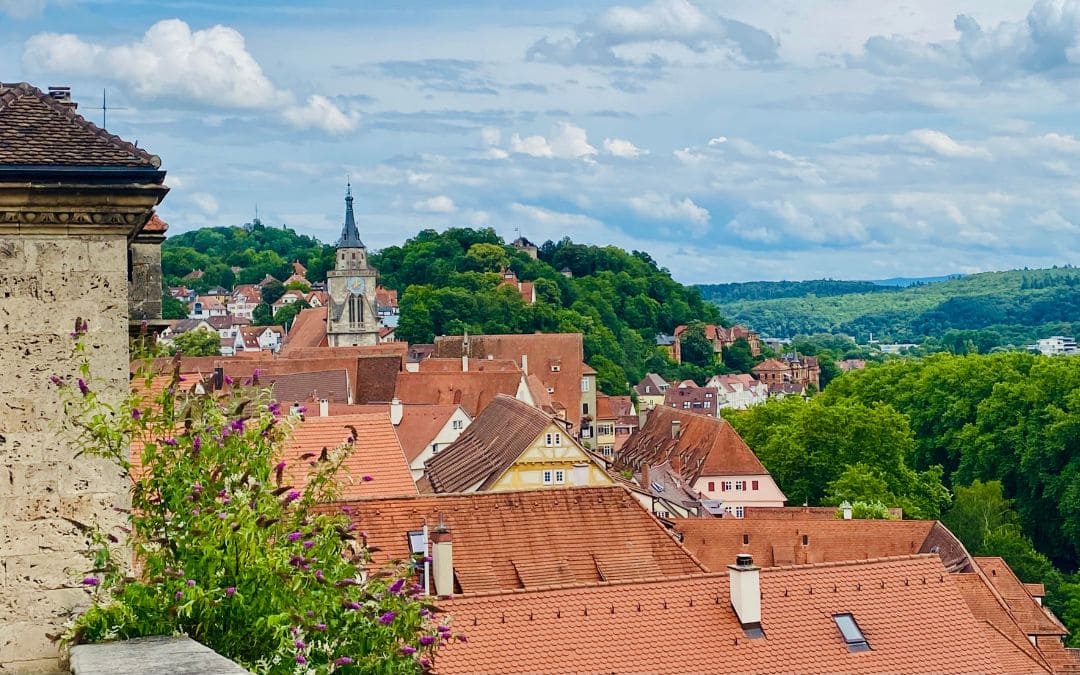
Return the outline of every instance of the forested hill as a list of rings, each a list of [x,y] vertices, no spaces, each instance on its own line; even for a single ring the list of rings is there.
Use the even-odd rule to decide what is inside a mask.
[[[720,322],[717,306],[704,301],[697,289],[677,283],[644,252],[575,244],[569,238],[541,245],[538,260],[505,243],[492,229],[451,228],[443,232],[425,230],[398,246],[391,246],[370,255],[370,263],[379,270],[381,285],[398,290],[401,315],[396,337],[414,343],[431,342],[435,335],[473,333],[583,332],[586,360],[598,373],[598,382],[607,393],[626,393],[628,382],[637,382],[649,371],[670,373],[673,366],[655,349],[655,334],[672,332],[675,326],[693,321]],[[201,279],[182,282],[199,292],[217,284],[229,288],[235,283],[254,283],[269,273],[282,281],[292,273],[290,262],[297,259],[307,266],[310,281],[321,281],[333,263],[334,248],[285,228],[270,228],[257,223],[243,227],[204,228],[169,238],[163,246],[162,263],[168,285],[180,285],[181,278],[196,268],[205,271]],[[499,273],[505,266],[522,282],[531,282],[535,288],[536,304],[526,304],[518,287],[506,284]]]
[[[903,288],[877,286],[844,290],[850,285],[864,285],[870,282],[824,281],[735,284],[702,287],[703,296],[716,302],[722,313],[734,322],[745,323],[762,333],[778,337],[829,332],[847,333],[863,343],[872,334],[882,341],[919,342],[924,338],[960,335],[988,349],[1000,345],[1022,345],[1052,334],[1072,335],[1080,331],[1080,270],[1068,266],[1060,268],[981,273]]]

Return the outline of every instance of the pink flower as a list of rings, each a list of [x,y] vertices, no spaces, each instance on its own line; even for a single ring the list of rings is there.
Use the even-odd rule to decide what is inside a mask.
[[[187,580],[186,585],[189,587],[193,587],[197,584],[194,580],[191,579]]]
[[[327,625],[323,623],[320,623],[315,625],[313,629],[318,632],[325,632],[327,629]]]
[[[305,550],[309,550],[314,546],[314,542],[310,540],[307,540],[302,543],[302,545]]]
[[[340,657],[334,661],[334,664],[339,666],[346,665],[353,663],[353,661],[350,657],[344,656]]]
[[[228,515],[227,512],[219,512],[218,514],[218,518],[222,520],[227,519]]]
[[[52,384],[59,387],[63,384],[62,379],[58,376],[54,374],[50,376],[50,380]]]
[[[184,595],[182,590],[178,590],[174,595],[175,599],[180,600],[183,596]]]
[[[234,587],[229,587],[225,589],[225,593],[227,597],[232,597],[236,592],[236,588]]]
[[[364,482],[369,482],[374,480],[373,476],[369,475],[365,475],[361,477]]]
[[[299,650],[305,649],[307,645],[301,640],[296,640],[294,643],[295,648]]]
[[[283,471],[286,466],[286,462],[284,461],[280,461],[279,463],[275,465],[274,470],[275,471]]]
[[[87,577],[82,580],[82,584],[88,586],[97,586],[100,584],[100,580],[95,577]]]
[[[141,411],[137,408],[133,408],[131,411],[131,415],[134,420],[139,420],[141,417]]]
[[[302,665],[307,663],[307,659],[301,654],[297,654],[295,658],[296,663]]]

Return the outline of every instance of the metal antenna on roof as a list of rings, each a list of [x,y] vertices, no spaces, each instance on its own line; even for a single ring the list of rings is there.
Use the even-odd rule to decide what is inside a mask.
[[[102,128],[105,128],[107,123],[107,110],[126,110],[126,107],[114,106],[107,106],[107,98],[106,89],[103,88],[102,99],[102,105],[99,107],[90,107],[91,110],[102,110]]]

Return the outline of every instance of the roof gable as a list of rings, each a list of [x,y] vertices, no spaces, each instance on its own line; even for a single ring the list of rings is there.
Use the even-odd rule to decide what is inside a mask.
[[[0,165],[36,166],[103,167],[158,169],[161,164],[161,159],[98,127],[75,112],[75,104],[59,100],[35,87],[25,83],[0,84]]]

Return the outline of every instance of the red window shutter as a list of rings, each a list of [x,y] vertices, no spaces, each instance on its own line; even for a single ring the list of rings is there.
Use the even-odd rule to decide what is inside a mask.
[[[752,482],[751,480],[752,490],[756,490],[755,491],[759,489],[759,481],[757,480],[753,480]]]
[[[708,485],[708,490],[711,491],[715,491],[715,482],[709,480]]]

